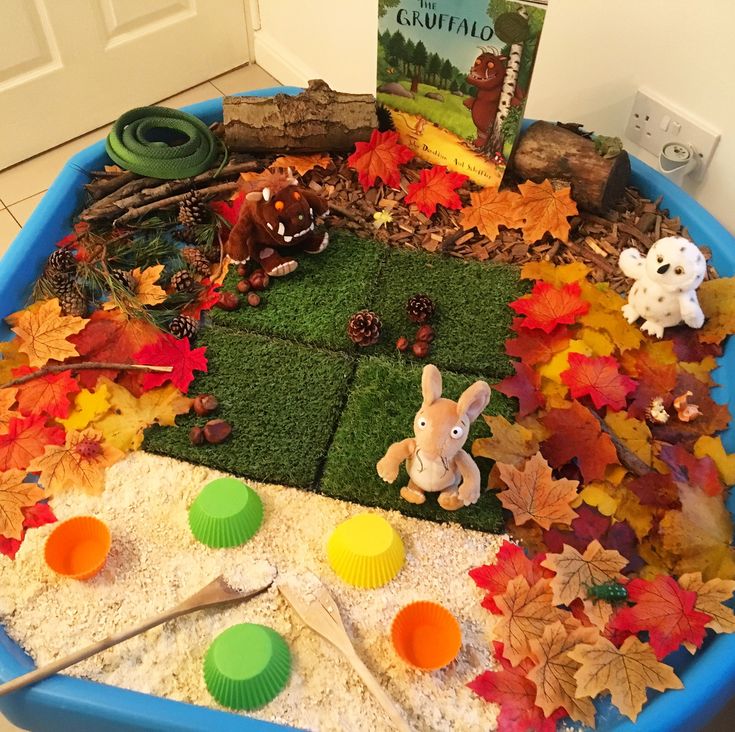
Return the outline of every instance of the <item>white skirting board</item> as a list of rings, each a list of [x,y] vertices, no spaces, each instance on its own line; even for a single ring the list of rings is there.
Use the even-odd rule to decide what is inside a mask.
[[[320,73],[307,65],[272,35],[263,29],[254,32],[254,51],[256,63],[268,73],[285,85],[290,85],[306,87],[309,80],[321,78]]]

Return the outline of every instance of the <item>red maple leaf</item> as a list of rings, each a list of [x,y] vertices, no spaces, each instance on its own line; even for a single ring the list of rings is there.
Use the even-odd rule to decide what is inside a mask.
[[[575,459],[585,481],[603,480],[607,465],[618,464],[617,452],[609,436],[602,432],[597,419],[583,406],[578,401],[573,401],[570,407],[564,409],[556,408],[549,411],[541,420],[552,435],[541,444],[541,453],[554,468],[558,468]]]
[[[627,584],[628,598],[636,605],[620,610],[609,624],[612,630],[637,632],[647,631],[649,635],[649,642],[659,660],[678,648],[683,643],[691,643],[699,648],[705,636],[705,626],[713,617],[695,609],[697,594],[692,591],[684,590],[672,576],[660,575],[651,581],[638,578],[632,580]]]
[[[440,204],[449,209],[458,209],[462,207],[462,203],[456,191],[469,178],[465,175],[447,171],[447,167],[435,165],[431,168],[421,170],[419,181],[409,184],[404,200],[406,204],[414,203],[422,213],[430,217],[436,212],[436,207]]]
[[[536,732],[555,732],[557,720],[567,715],[564,709],[555,710],[550,718],[546,718],[542,709],[535,704],[536,696],[536,684],[526,677],[534,665],[532,659],[524,659],[517,667],[513,667],[504,657],[502,644],[494,641],[495,654],[503,669],[499,671],[485,671],[466,685],[482,699],[500,704],[500,713],[497,720],[497,732],[527,732],[532,729]]]
[[[663,474],[653,471],[638,477],[628,483],[625,486],[637,496],[641,504],[669,509],[676,509],[681,507],[678,489],[671,474]]]
[[[192,350],[188,338],[178,339],[169,334],[163,334],[157,342],[145,346],[133,356],[136,362],[150,365],[173,366],[173,372],[152,372],[146,373],[143,379],[143,389],[148,390],[170,381],[183,393],[187,392],[189,386],[194,378],[193,371],[207,371],[206,347],[197,348]]]
[[[590,396],[594,405],[598,409],[604,406],[608,406],[616,412],[626,407],[626,395],[635,390],[636,382],[618,372],[618,362],[612,356],[604,356],[592,358],[580,353],[571,352],[568,357],[569,369],[561,373],[561,379],[570,389],[571,395],[575,398]]]
[[[676,363],[663,363],[645,350],[638,349],[625,351],[620,358],[622,368],[624,372],[636,378],[641,385],[646,385],[654,388],[659,395],[665,394],[672,390],[676,382]]]
[[[522,548],[505,540],[496,556],[494,565],[483,565],[469,570],[469,574],[479,588],[488,590],[488,595],[482,600],[482,605],[492,613],[499,614],[499,610],[494,602],[494,596],[504,593],[508,582],[516,576],[524,576],[531,586],[548,574],[539,564],[545,558],[545,554],[537,554],[532,560],[528,558]]]
[[[196,300],[182,309],[181,314],[191,317],[198,320],[203,312],[211,310],[220,298],[220,284],[211,282],[208,278],[201,281],[204,288]]]
[[[27,529],[40,527],[47,524],[56,522],[57,518],[47,502],[39,502],[34,505],[29,507],[25,507],[21,509],[24,515],[23,528]]]
[[[25,470],[34,458],[43,454],[46,445],[60,445],[65,443],[65,431],[59,426],[46,427],[48,417],[44,415],[25,418],[11,418],[4,432],[0,433],[0,471],[15,469]]]
[[[496,390],[510,397],[516,397],[519,402],[518,416],[523,417],[544,406],[545,398],[540,390],[540,377],[538,373],[523,362],[513,362],[513,367],[516,372],[514,376],[508,377],[493,386]]]
[[[521,298],[508,304],[514,311],[520,314],[527,315],[521,326],[530,329],[540,329],[549,334],[558,324],[573,324],[579,316],[584,314],[589,310],[590,304],[581,298],[581,290],[579,284],[575,282],[566,284],[560,289],[544,281],[537,281],[530,295]]]
[[[567,327],[557,327],[548,333],[538,330],[526,330],[521,327],[523,318],[515,318],[511,327],[518,335],[514,338],[505,340],[505,350],[508,355],[521,359],[528,367],[548,362],[557,353],[567,347],[570,337]]]
[[[20,412],[25,416],[44,413],[52,417],[64,418],[68,417],[71,407],[71,401],[69,397],[79,391],[80,387],[76,380],[71,378],[71,371],[67,370],[57,374],[48,374],[42,377],[38,377],[19,386],[16,396]],[[23,366],[13,370],[13,375],[17,377],[30,373],[35,370],[27,366]]]
[[[372,132],[370,142],[356,142],[355,151],[347,159],[348,165],[358,172],[358,180],[365,191],[375,183],[378,177],[387,185],[394,188],[398,187],[400,183],[400,177],[399,166],[413,158],[413,152],[398,142],[398,133],[391,131],[381,132],[377,129]]]
[[[0,554],[7,555],[10,559],[14,559],[22,543],[22,540],[0,536]]]
[[[722,494],[724,488],[719,476],[717,467],[712,458],[708,456],[697,458],[680,445],[662,445],[660,452],[660,457],[669,467],[674,480],[701,489],[707,496],[717,496]]]
[[[245,193],[241,191],[230,200],[218,200],[210,203],[210,209],[224,219],[228,224],[231,229],[234,226],[238,219],[245,197]]]

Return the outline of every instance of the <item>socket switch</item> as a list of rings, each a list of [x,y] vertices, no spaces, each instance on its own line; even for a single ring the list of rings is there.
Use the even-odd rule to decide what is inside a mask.
[[[625,132],[626,137],[658,157],[665,145],[674,142],[694,147],[700,159],[694,177],[701,178],[710,162],[720,138],[720,134],[690,115],[683,112],[668,102],[656,97],[646,90],[642,89],[637,92]]]

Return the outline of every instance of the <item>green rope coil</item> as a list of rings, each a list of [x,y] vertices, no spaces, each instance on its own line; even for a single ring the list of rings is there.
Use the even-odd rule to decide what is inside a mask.
[[[181,111],[164,107],[152,106],[132,109],[121,116],[115,123],[106,140],[106,151],[113,161],[125,169],[141,175],[163,179],[180,179],[198,175],[211,167],[217,155],[217,140],[207,126],[195,116]],[[171,138],[187,138],[180,145],[154,138],[160,136]],[[157,135],[150,134],[155,130]]]

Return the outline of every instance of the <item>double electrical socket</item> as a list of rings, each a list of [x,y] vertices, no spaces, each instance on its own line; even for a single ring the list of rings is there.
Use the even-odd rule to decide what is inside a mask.
[[[700,121],[682,112],[673,105],[652,95],[649,91],[642,89],[637,92],[625,132],[627,137],[658,158],[665,145],[672,143],[693,147],[700,160],[694,177],[701,178],[710,162],[720,138],[719,134]]]

